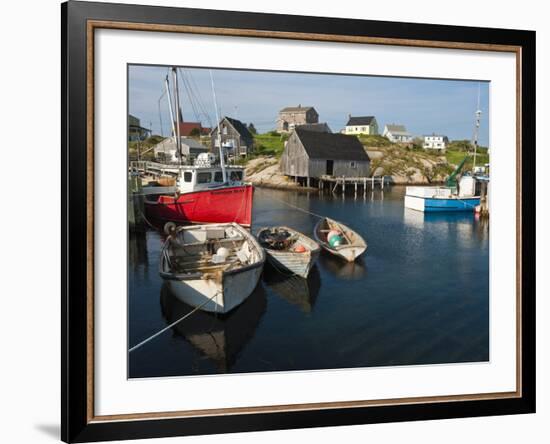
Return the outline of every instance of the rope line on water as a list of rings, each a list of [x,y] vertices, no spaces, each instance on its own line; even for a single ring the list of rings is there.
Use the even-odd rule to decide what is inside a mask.
[[[170,324],[153,335],[137,344],[129,349],[129,354],[152,340],[166,331],[170,329],[176,325],[180,322],[187,318],[200,309],[217,296],[220,293],[218,292],[215,294],[200,305],[194,308],[193,310],[174,322]]]
[[[309,214],[322,219],[326,218],[326,216],[321,215],[311,212],[299,207],[286,202],[273,196],[271,196],[271,198],[291,207],[299,211],[301,211],[307,214]]]

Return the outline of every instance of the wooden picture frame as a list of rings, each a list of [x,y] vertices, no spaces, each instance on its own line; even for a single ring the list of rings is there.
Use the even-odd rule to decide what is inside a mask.
[[[525,31],[296,16],[69,1],[62,5],[62,264],[62,439],[66,442],[79,442],[282,429],[526,413],[535,412],[535,32]],[[407,398],[256,407],[105,416],[94,416],[94,109],[94,31],[104,28],[145,32],[150,31],[303,40],[407,46],[423,48],[444,48],[515,53],[517,62],[516,114],[517,206],[516,270],[517,274],[517,390],[513,392],[417,398]]]

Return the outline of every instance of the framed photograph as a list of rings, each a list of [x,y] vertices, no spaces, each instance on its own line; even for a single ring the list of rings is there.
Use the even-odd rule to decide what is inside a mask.
[[[526,413],[535,412],[535,32],[525,31],[69,1],[62,5],[62,231],[62,440],[80,442]]]

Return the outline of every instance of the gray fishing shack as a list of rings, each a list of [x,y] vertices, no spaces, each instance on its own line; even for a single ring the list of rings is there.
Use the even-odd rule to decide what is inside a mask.
[[[297,180],[305,178],[309,185],[309,178],[318,179],[324,176],[337,177],[367,178],[370,173],[370,160],[363,146],[356,136],[350,136],[342,134],[306,130],[298,127],[291,134],[285,146],[281,159],[280,166],[282,173]]]

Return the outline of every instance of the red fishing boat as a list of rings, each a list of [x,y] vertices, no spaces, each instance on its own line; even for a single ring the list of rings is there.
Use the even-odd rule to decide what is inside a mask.
[[[252,215],[253,186],[242,181],[243,168],[230,166],[224,167],[228,178],[224,181],[222,167],[212,166],[181,166],[181,172],[177,180],[175,192],[171,194],[165,194],[154,196],[147,196],[145,200],[145,206],[147,217],[161,223],[174,222],[178,224],[199,223],[226,223],[235,222],[246,227],[250,227]]]
[[[221,133],[219,126],[219,118],[216,110],[216,116],[218,123],[218,137],[216,145],[220,151],[218,157],[212,153],[204,153],[200,154],[193,165],[184,165],[179,127],[181,111],[179,102],[178,79],[178,70],[174,67],[172,71],[174,82],[174,92],[175,110],[172,106],[171,95],[168,76],[166,77],[165,84],[176,147],[180,163],[174,192],[170,194],[150,195],[145,199],[145,206],[147,217],[161,223],[172,222],[178,224],[203,223],[230,223],[234,222],[246,227],[250,227],[252,214],[253,192],[253,186],[243,182],[244,167],[234,166],[225,166],[225,152],[233,149],[229,146],[222,146]],[[211,72],[212,92],[216,103],[213,77]]]

